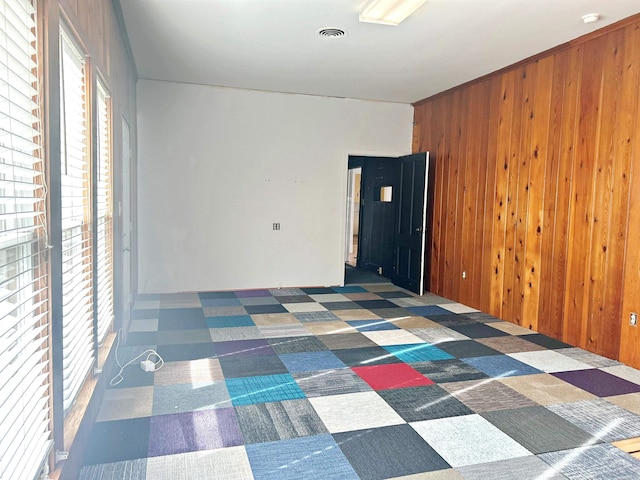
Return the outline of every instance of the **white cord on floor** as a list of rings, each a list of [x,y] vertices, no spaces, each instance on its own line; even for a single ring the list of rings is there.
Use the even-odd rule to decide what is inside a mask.
[[[154,363],[154,371],[159,370],[164,365],[164,361],[160,355],[155,350],[151,349],[146,350],[125,364],[121,364],[118,358],[118,351],[120,344],[120,339],[124,332],[121,328],[118,333],[115,354],[115,359],[116,363],[120,369],[117,375],[112,378],[110,382],[111,387],[117,385],[124,380],[123,372],[126,367],[132,364],[145,355],[147,355],[146,360],[151,361],[151,357],[155,356],[157,359]]]

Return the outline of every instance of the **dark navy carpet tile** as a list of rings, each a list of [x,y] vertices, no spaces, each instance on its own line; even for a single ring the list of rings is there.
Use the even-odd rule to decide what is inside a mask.
[[[95,423],[89,440],[85,448],[84,465],[108,463],[147,457],[150,431],[150,417],[142,417],[123,420]]]
[[[362,308],[371,310],[374,309],[392,309],[397,308],[397,305],[387,300],[360,300],[355,302]]]
[[[565,343],[555,339],[549,337],[542,334],[527,334],[520,337],[526,340],[546,348],[549,349],[556,349],[571,348],[571,345]]]
[[[411,311],[414,314],[412,315],[429,317],[431,316],[446,315],[451,314],[451,312],[438,306],[432,305],[425,306],[407,307],[407,310]]]
[[[471,340],[465,340],[461,341],[458,341],[439,343],[437,347],[457,358],[463,358],[487,356],[494,355],[502,355],[504,354],[478,342]]]
[[[159,312],[158,330],[171,330],[188,329],[197,328],[195,329],[207,328],[203,310],[202,308],[173,308],[169,309],[161,309]]]
[[[273,305],[248,305],[244,306],[244,307],[248,314],[263,314],[284,313],[288,313],[288,311],[283,305],[279,304],[275,304]]]

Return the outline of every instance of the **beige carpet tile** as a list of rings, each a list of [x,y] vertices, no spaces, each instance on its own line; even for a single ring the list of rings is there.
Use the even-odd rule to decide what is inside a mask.
[[[478,310],[460,303],[444,303],[446,304],[436,305],[453,313],[459,314],[472,313],[480,311]]]
[[[534,401],[535,402],[542,405],[550,405],[562,403],[569,403],[584,400],[589,400],[595,398],[595,396],[585,391],[547,373],[541,374],[503,378],[499,380],[500,382]]]
[[[505,336],[503,337],[493,337],[476,339],[476,341],[505,354],[524,352],[545,350],[545,348],[516,336]]]
[[[510,322],[503,321],[499,322],[492,322],[488,324],[491,327],[512,335],[522,335],[535,334],[538,332],[523,327]]]
[[[631,393],[622,395],[607,397],[605,399],[610,402],[633,413],[640,415],[640,393]]]
[[[165,456],[149,457],[147,464],[147,479],[160,480],[196,479],[201,480],[249,480],[254,478],[247,454],[244,445],[219,449],[198,451]]]
[[[106,389],[104,396],[96,421],[101,422],[127,419],[145,417],[151,416],[152,412],[154,386],[146,386],[142,387]]]
[[[380,319],[380,317],[369,310],[363,309],[352,309],[348,310],[336,310],[331,312],[340,319],[345,321],[360,320],[371,320]]]
[[[383,298],[374,293],[370,292],[359,292],[357,293],[348,293],[343,295],[350,300],[354,301],[371,300],[379,300]]]
[[[330,335],[337,334],[354,333],[358,331],[355,328],[343,321],[328,321],[326,322],[310,322],[304,325],[312,334],[317,335]]]
[[[218,359],[208,358],[186,361],[166,362],[162,368],[154,373],[154,385],[192,384],[195,385],[211,384],[214,382],[225,380],[220,363]]]
[[[536,406],[537,404],[525,396],[494,379],[488,379],[484,380],[474,380],[468,381],[447,383],[439,385],[453,395],[460,401],[476,412],[482,412],[506,409],[512,409],[532,406]]]
[[[277,325],[288,324],[296,324],[300,323],[298,319],[295,318],[295,316],[289,313],[277,313],[273,314],[257,314],[251,315],[251,318],[256,325],[261,326]]]
[[[406,329],[423,328],[430,328],[437,327],[440,325],[435,322],[424,317],[418,316],[409,316],[390,320],[393,324],[400,328]]]

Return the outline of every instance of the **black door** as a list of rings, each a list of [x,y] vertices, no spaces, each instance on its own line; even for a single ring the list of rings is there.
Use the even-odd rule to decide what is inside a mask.
[[[400,170],[397,158],[368,158],[362,164],[361,217],[357,265],[359,269],[375,272],[391,278],[394,260],[395,230]]]
[[[428,171],[428,153],[420,153],[399,158],[400,166],[398,201],[395,235],[394,270],[392,279],[393,283],[421,295],[424,293],[426,233],[427,218],[426,218]]]

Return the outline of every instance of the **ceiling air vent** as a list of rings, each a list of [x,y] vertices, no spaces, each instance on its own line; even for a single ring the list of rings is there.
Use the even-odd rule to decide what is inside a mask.
[[[346,32],[343,30],[336,28],[322,28],[317,31],[317,33],[320,37],[327,38],[338,38],[346,36]]]

